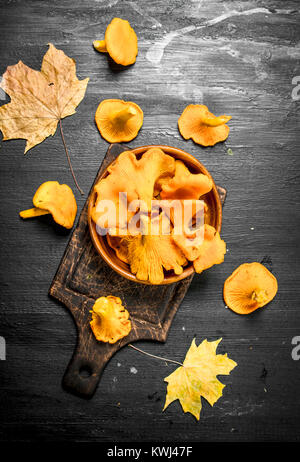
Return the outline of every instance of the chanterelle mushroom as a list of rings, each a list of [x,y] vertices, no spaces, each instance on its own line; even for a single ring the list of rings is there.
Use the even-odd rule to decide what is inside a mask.
[[[125,244],[124,238],[117,236],[112,236],[109,234],[107,234],[106,237],[109,245],[115,252],[118,258],[125,263],[128,263],[128,251],[126,243]]]
[[[123,306],[120,298],[111,295],[106,297],[101,297],[97,299],[93,307],[92,314],[92,320],[90,323],[92,330],[97,340],[113,344],[124,337],[128,335],[131,330],[131,323],[129,319],[129,313]]]
[[[60,184],[56,181],[47,181],[38,188],[33,198],[33,203],[35,208],[28,209],[20,212],[20,216],[25,219],[47,214],[51,214],[56,223],[68,229],[72,228],[77,212],[77,204],[73,193],[70,187],[65,184]]]
[[[193,262],[194,268],[197,273],[200,273],[216,264],[221,264],[224,260],[224,256],[226,253],[226,246],[225,242],[221,238],[219,232],[216,231],[214,227],[206,224],[204,226],[204,239],[202,243],[199,248],[199,255]]]
[[[191,239],[190,242],[188,236],[174,234],[173,239],[175,243],[180,249],[188,260],[193,261],[194,268],[197,273],[200,273],[216,264],[221,264],[224,260],[224,256],[226,252],[226,243],[221,239],[219,234],[214,227],[205,223],[203,231],[200,235],[199,240],[199,244],[197,243],[198,239]]]
[[[187,263],[186,259],[180,249],[174,244],[171,234],[165,234],[165,227],[169,226],[169,221],[166,214],[162,213],[157,218],[160,232],[156,235],[152,235],[150,231],[134,236],[125,237],[123,241],[127,241],[128,251],[128,259],[132,273],[136,275],[137,279],[148,282],[152,284],[159,284],[163,282],[164,278],[164,269],[167,271],[173,270],[175,274],[180,275],[184,269],[181,267]],[[154,220],[150,224],[145,216],[141,216],[141,227],[153,226]]]
[[[209,112],[208,108],[204,105],[195,105],[191,104],[185,108],[178,121],[178,127],[181,134],[186,140],[192,138],[194,142],[203,146],[213,146],[217,143],[226,140],[229,134],[230,129],[226,124],[231,118],[231,116],[224,115],[217,117],[213,114]]]
[[[192,174],[182,161],[177,160],[175,166],[175,176],[166,183],[162,185],[162,190],[160,193],[160,197],[163,199],[177,199],[181,200],[190,199],[197,199],[211,190],[213,184],[211,179],[207,176],[201,173],[197,174]]]
[[[95,185],[94,189],[97,194],[97,198],[92,211],[92,215],[93,221],[101,227],[101,219],[105,214],[104,210],[100,207],[103,200],[110,200],[115,204],[116,212],[115,218],[109,223],[104,223],[102,227],[112,230],[116,228],[120,230],[127,227],[127,224],[136,212],[129,212],[126,203],[120,199],[119,193],[126,192],[128,204],[135,200],[141,200],[151,211],[151,202],[155,185],[158,179],[165,176],[170,173],[174,173],[175,167],[175,160],[160,149],[156,148],[151,148],[143,154],[141,158],[137,159],[134,153],[130,151],[125,151],[119,155],[114,163],[108,167],[108,176],[101,180]]]
[[[105,33],[105,40],[96,40],[92,43],[95,49],[100,52],[107,52],[114,61],[119,64],[125,66],[131,65],[136,61],[136,57],[138,53],[138,46],[137,37],[129,22],[119,18],[114,18],[108,26]]]
[[[143,111],[135,102],[126,102],[122,100],[114,99],[109,99],[101,102],[98,107],[95,114],[95,121],[101,135],[104,139],[110,143],[126,142],[130,141],[136,137],[143,123]]]
[[[226,305],[232,310],[240,314],[248,314],[259,308],[260,308],[269,303],[276,295],[278,288],[277,280],[273,274],[269,272],[267,268],[258,262],[254,262],[252,263],[245,263],[240,266],[225,280],[223,292]]]

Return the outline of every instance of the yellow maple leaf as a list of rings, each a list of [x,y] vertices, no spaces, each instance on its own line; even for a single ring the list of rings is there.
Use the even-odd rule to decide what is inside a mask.
[[[75,109],[84,96],[89,78],[79,81],[76,76],[76,65],[74,60],[65,55],[62,50],[57,50],[50,42],[49,47],[43,59],[41,71],[32,69],[20,61],[15,65],[8,66],[1,83],[1,87],[11,98],[11,102],[0,107],[0,128],[3,134],[3,140],[20,138],[27,140],[25,152],[41,142],[47,137],[55,133],[59,120],[75,113]]]
[[[166,400],[164,410],[174,401],[179,399],[181,405],[184,412],[189,412],[195,416],[198,421],[199,419],[202,406],[201,401],[201,396],[205,398],[211,406],[222,396],[222,391],[225,386],[217,379],[216,375],[229,375],[237,364],[236,362],[227,357],[227,354],[216,354],[216,350],[218,345],[222,339],[221,338],[215,341],[209,343],[206,338],[197,348],[194,338],[186,355],[183,365],[175,370],[174,372],[164,379],[168,383]]]
[[[58,122],[60,123],[61,132],[66,152],[74,180],[79,189],[70,162],[61,127],[61,119],[74,114],[76,108],[84,97],[89,78],[80,81],[76,76],[76,63],[61,50],[57,50],[50,42],[49,47],[43,59],[41,71],[37,71],[29,67],[20,61],[15,65],[7,67],[0,86],[11,98],[11,102],[0,107],[0,129],[3,134],[3,141],[13,139],[23,139],[27,140],[24,153],[50,136],[55,134]]]

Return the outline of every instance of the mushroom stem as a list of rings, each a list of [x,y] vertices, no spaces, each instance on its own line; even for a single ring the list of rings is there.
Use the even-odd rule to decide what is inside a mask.
[[[107,53],[105,52],[107,52],[105,40],[95,40],[93,43],[94,48],[99,52]]]
[[[215,127],[226,124],[231,118],[231,116],[221,115],[223,116],[215,117],[203,117],[201,121],[202,124],[211,127]]]
[[[251,299],[259,304],[264,304],[267,302],[268,298],[266,292],[266,291],[259,289],[257,290],[255,290],[252,292]]]
[[[99,304],[93,307],[93,311],[100,319],[103,318],[109,318],[109,313],[107,313],[107,309],[109,308],[110,304],[109,300],[104,297],[100,297],[99,302],[101,298],[101,306],[99,306]]]
[[[138,113],[137,112],[133,107],[127,107],[119,111],[112,112],[109,116],[110,121],[115,124],[118,124],[122,126],[126,124],[128,120]]]
[[[19,213],[20,217],[24,219],[31,218],[43,215],[49,214],[51,213],[47,210],[38,208],[33,208],[29,209],[22,211]]]

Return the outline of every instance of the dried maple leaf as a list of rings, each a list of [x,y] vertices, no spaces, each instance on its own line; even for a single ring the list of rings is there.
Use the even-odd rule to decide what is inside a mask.
[[[201,401],[201,396],[205,398],[211,406],[222,396],[222,391],[225,386],[217,379],[217,375],[229,375],[237,364],[236,362],[227,357],[227,354],[221,355],[215,353],[218,345],[222,339],[221,338],[213,342],[209,342],[205,339],[198,347],[193,339],[182,366],[178,368],[170,375],[164,379],[168,383],[166,400],[164,410],[174,401],[179,399],[181,405],[184,412],[190,412],[199,421],[202,406]]]
[[[55,134],[58,122],[60,124],[61,134],[71,170],[76,185],[80,189],[74,176],[64,139],[60,120],[75,113],[75,109],[84,97],[89,78],[80,81],[76,76],[76,65],[74,60],[65,55],[62,50],[57,50],[50,42],[49,47],[43,59],[41,71],[32,69],[20,61],[15,65],[7,67],[0,86],[11,97],[11,102],[0,107],[0,129],[3,134],[3,140],[16,139],[20,138],[27,140],[25,152],[43,141],[49,136]]]

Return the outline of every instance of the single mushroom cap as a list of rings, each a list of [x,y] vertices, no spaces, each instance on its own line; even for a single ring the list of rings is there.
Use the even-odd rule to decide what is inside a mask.
[[[128,264],[128,249],[123,237],[115,236],[109,234],[109,232],[106,236],[109,246],[115,251],[116,255],[119,259],[120,260]]]
[[[95,40],[93,43],[95,49],[100,52],[107,52],[114,61],[118,64],[125,66],[131,65],[136,61],[136,57],[138,53],[138,43],[136,34],[128,21],[120,18],[114,18],[107,27],[105,34],[105,40]]]
[[[77,204],[73,193],[70,187],[65,184],[60,184],[56,181],[47,181],[38,188],[33,198],[33,203],[35,208],[20,212],[20,216],[23,218],[30,218],[49,213],[51,214],[56,223],[68,229],[72,228],[77,212]]]
[[[223,292],[225,302],[228,307],[235,312],[241,314],[248,314],[259,308],[263,307],[271,301],[276,295],[278,288],[277,280],[273,274],[263,265],[257,262],[245,263],[240,266],[225,280]]]
[[[106,297],[101,297],[96,300],[92,312],[92,319],[90,322],[91,328],[97,340],[113,344],[129,334],[131,330],[131,323],[129,319],[129,313],[123,306],[120,298],[111,295]]]
[[[197,200],[201,196],[209,192],[212,188],[213,184],[211,179],[206,175],[200,173],[196,174],[191,173],[184,163],[178,159],[175,164],[175,176],[168,181],[162,184],[162,189],[159,196],[163,199],[177,199],[182,200],[189,199],[193,199]]]
[[[226,140],[229,134],[230,129],[226,124],[231,118],[231,116],[224,115],[217,117],[208,110],[207,106],[203,105],[195,105],[191,104],[185,108],[178,121],[178,127],[181,134],[185,139],[193,139],[194,142],[203,146],[213,146],[217,143]]]
[[[109,166],[107,170],[109,174],[95,185],[94,190],[97,195],[96,201],[92,211],[92,219],[101,228],[108,228],[111,234],[115,234],[114,229],[118,230],[117,234],[122,235],[122,230],[127,228],[130,219],[135,215],[135,211],[129,211],[128,206],[139,200],[143,202],[139,204],[139,207],[147,207],[147,210],[151,211],[151,203],[156,182],[160,178],[171,172],[175,172],[175,162],[174,158],[164,153],[161,149],[155,148],[149,148],[139,160],[132,151],[125,151],[119,155],[115,161]],[[112,201],[115,206],[116,214],[106,223],[102,221],[106,218],[106,214],[102,206],[104,200]],[[127,195],[127,201],[119,196],[125,191]]]
[[[200,273],[216,264],[221,264],[224,260],[224,256],[226,253],[226,246],[225,242],[221,238],[219,232],[212,226],[205,224],[204,227],[204,238],[202,243],[199,247],[199,253],[197,258],[193,262],[194,268],[197,273]]]
[[[135,102],[127,102],[117,99],[108,99],[101,102],[98,107],[95,114],[95,121],[101,135],[104,139],[110,143],[127,142],[133,140],[137,135],[143,123],[143,111]]]
[[[132,273],[136,275],[138,280],[147,281],[151,284],[159,284],[163,282],[164,278],[164,269],[167,271],[173,270],[176,275],[180,275],[183,271],[183,267],[187,261],[180,249],[174,244],[171,234],[165,234],[170,223],[168,218],[163,212],[156,218],[158,226],[158,235],[151,234],[151,228],[147,231],[146,226],[150,227],[154,225],[154,219],[150,223],[145,215],[140,218],[141,224],[144,229],[141,234],[125,237],[123,241],[127,242],[128,250],[128,259]]]
[[[194,234],[190,236],[182,234],[173,234],[173,241],[189,261],[193,261],[193,265],[196,272],[200,273],[216,264],[221,264],[224,260],[224,256],[226,252],[226,244],[212,225],[204,224],[199,227]]]

